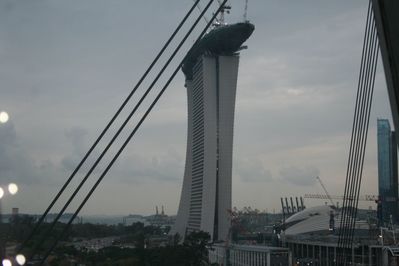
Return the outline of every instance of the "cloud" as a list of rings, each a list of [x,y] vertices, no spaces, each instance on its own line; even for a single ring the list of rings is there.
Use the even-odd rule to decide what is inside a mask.
[[[57,172],[56,168],[51,161],[38,161],[27,152],[19,143],[18,135],[12,120],[7,123],[0,125],[0,175],[2,182],[8,183],[9,182],[14,182],[18,184],[41,184],[45,183],[49,184],[53,184],[53,178],[57,177]]]
[[[36,183],[40,186],[45,182],[62,183],[76,166],[90,145],[131,88],[160,47],[160,41],[165,40],[192,3],[176,0],[164,1],[123,1],[110,5],[108,1],[52,1],[17,1],[7,0],[0,3],[0,35],[7,37],[0,40],[0,79],[2,83],[0,103],[12,116],[15,128],[0,127],[0,180],[20,180],[33,188]],[[350,133],[367,6],[365,1],[308,1],[304,2],[278,1],[253,1],[248,10],[249,19],[256,25],[256,30],[246,44],[249,48],[241,52],[235,118],[234,147],[234,172],[247,189],[233,196],[234,201],[241,202],[256,198],[253,192],[262,187],[264,198],[258,198],[258,205],[268,201],[272,205],[279,205],[273,199],[282,191],[292,189],[306,190],[317,172],[334,176],[343,176],[338,173],[346,170],[341,156],[347,154],[346,141],[335,142],[330,140],[343,139]],[[149,187],[177,207],[183,175],[185,161],[187,109],[183,76],[180,72],[157,106],[104,180],[127,190],[125,210],[132,211],[132,191],[138,183],[137,190]],[[378,87],[385,89],[383,67],[378,67],[382,82],[377,86],[374,105],[380,117],[389,116],[389,103],[378,100]],[[233,11],[226,19],[231,22],[242,20],[243,1],[232,0]],[[105,206],[111,212],[123,203],[107,197]],[[143,32],[139,22],[145,20],[151,12],[153,20]],[[134,208],[144,210],[150,204],[146,201],[138,201]],[[53,192],[47,188],[40,191],[44,195]],[[271,186],[260,186],[261,182],[270,182]],[[318,168],[301,167],[309,163]],[[160,10],[154,6],[165,5]],[[164,194],[165,187],[171,190]]]
[[[235,162],[237,175],[238,174],[243,182],[270,182],[272,179],[272,174],[270,170],[266,169],[264,165],[261,160],[257,159],[244,159],[240,160],[236,160]]]
[[[89,142],[87,138],[87,130],[81,127],[73,127],[73,128],[66,130],[64,134],[66,138],[68,144],[70,144],[72,149],[71,153],[65,156],[61,160],[61,167],[68,172],[74,171],[77,166],[83,158],[86,153],[89,149]],[[99,155],[95,150],[94,150],[88,158],[82,167],[81,172],[87,173],[90,168]],[[95,170],[94,173],[98,173],[98,170]]]
[[[179,184],[182,182],[185,161],[181,155],[174,149],[170,149],[165,152],[161,152],[156,155],[132,153],[122,157],[114,167],[115,169],[111,174],[112,177],[123,183],[135,183],[162,182],[175,182]]]
[[[283,167],[280,171],[280,177],[285,181],[292,184],[300,186],[311,186],[314,184],[316,180],[316,176],[319,176],[320,172],[316,167],[309,166],[301,168],[299,167],[294,166],[291,166],[287,167]]]

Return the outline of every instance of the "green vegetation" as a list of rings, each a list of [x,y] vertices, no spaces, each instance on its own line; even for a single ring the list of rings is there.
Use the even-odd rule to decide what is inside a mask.
[[[71,263],[76,263],[89,266],[126,265],[133,266],[137,265],[144,266],[173,266],[195,266],[204,265],[207,261],[208,254],[206,246],[210,239],[209,233],[201,232],[194,232],[187,236],[184,242],[181,243],[179,235],[168,237],[167,234],[171,228],[162,228],[154,226],[146,226],[142,223],[137,223],[127,226],[121,224],[117,225],[105,225],[84,223],[86,224],[73,224],[70,229],[67,238],[63,239],[53,253],[49,258],[49,265],[71,265]],[[34,226],[34,218],[27,216],[20,216],[6,224],[1,225],[7,233],[7,242],[20,243],[27,237]],[[79,246],[75,244],[94,239],[100,239],[106,237],[115,237],[113,244],[98,250],[94,250],[84,245]],[[44,252],[53,242],[58,234],[59,235],[65,224],[61,223],[57,223],[51,237],[47,239],[43,246],[38,252]],[[25,254],[29,254],[32,249],[40,239],[40,235],[47,231],[50,225],[49,223],[45,223],[37,236],[35,236],[24,251]]]
[[[97,252],[89,251],[86,249],[77,250],[71,246],[62,246],[57,249],[55,258],[51,261],[50,265],[61,265],[66,262],[73,260],[89,266],[95,265],[102,266],[114,266],[118,265],[123,266],[127,265],[134,266],[158,266],[200,266],[207,262],[208,255],[206,246],[210,238],[209,234],[202,232],[194,232],[187,236],[185,241],[181,244],[176,243],[178,239],[169,245],[150,248],[146,248],[146,242],[148,235],[144,234],[146,227],[143,227],[144,230],[135,232],[135,248],[126,248],[114,246],[103,248]]]

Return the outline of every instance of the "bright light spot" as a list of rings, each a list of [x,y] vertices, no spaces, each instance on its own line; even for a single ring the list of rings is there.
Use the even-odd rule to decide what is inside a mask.
[[[4,195],[4,191],[0,186],[0,200]]]
[[[26,261],[26,259],[24,255],[20,254],[18,255],[17,255],[15,259],[16,259],[17,263],[20,265],[24,265]]]
[[[9,189],[10,194],[15,195],[18,191],[18,186],[14,183],[10,183],[8,187],[8,191]]]
[[[10,260],[6,259],[5,258],[2,262],[2,265],[5,266],[12,266],[12,264]]]
[[[7,112],[2,111],[1,113],[0,111],[0,123],[5,123],[9,120],[9,116]]]

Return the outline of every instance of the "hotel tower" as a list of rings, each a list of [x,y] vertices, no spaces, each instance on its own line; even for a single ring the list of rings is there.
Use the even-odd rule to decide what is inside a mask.
[[[230,213],[232,198],[232,163],[234,114],[239,58],[238,52],[242,47],[243,42],[247,40],[254,30],[254,26],[247,22],[228,25],[218,26],[206,35],[188,52],[182,68],[186,78],[186,82],[188,106],[188,123],[186,160],[183,184],[178,213],[175,224],[171,232],[173,234],[178,233],[183,237],[188,233],[201,230],[209,233],[212,241],[227,240],[230,226]]]

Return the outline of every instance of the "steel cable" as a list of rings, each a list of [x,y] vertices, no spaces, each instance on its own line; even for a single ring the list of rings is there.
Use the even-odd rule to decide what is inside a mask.
[[[373,34],[371,50],[372,52],[370,65],[370,69],[368,73],[370,75],[368,79],[366,84],[367,88],[367,96],[364,109],[364,116],[363,131],[361,135],[360,144],[360,149],[358,163],[359,164],[356,172],[354,184],[353,199],[353,207],[351,217],[351,223],[349,227],[352,231],[352,233],[350,233],[350,237],[353,237],[353,231],[355,224],[356,217],[357,211],[358,200],[361,182],[362,173],[364,161],[365,152],[368,128],[370,116],[371,106],[373,93],[373,89],[376,67],[378,52],[377,50],[378,46],[377,37],[375,27],[373,27],[374,31]]]
[[[362,58],[361,60],[359,76],[357,94],[356,98],[355,111],[352,128],[352,133],[350,145],[348,162],[347,169],[344,197],[342,207],[341,221],[340,228],[339,233],[340,231],[340,236],[338,244],[340,247],[342,239],[341,236],[345,232],[347,225],[347,215],[348,209],[347,209],[349,198],[346,197],[350,188],[351,183],[350,177],[352,169],[353,158],[353,154],[354,146],[356,142],[356,137],[358,121],[358,112],[360,102],[362,97],[361,92],[361,85],[363,80],[364,74],[364,67],[366,58],[367,50],[366,51],[368,41],[369,31],[369,24],[371,8],[370,3],[368,9],[366,26],[363,44]]]
[[[101,175],[92,188],[86,196],[65,227],[61,233],[56,239],[41,261],[40,265],[43,265],[49,255],[56,246],[59,240],[63,238],[68,230],[73,221],[79,213],[91,196],[104,177],[108,172],[132,138],[153,108],[165,91],[180,69],[184,61],[184,58],[177,67],[166,83],[145,113],[142,117],[139,122],[130,134],[113,158]],[[222,9],[227,1],[228,0],[224,0],[217,10],[213,15],[211,19],[207,25],[203,30],[197,39],[193,46],[200,40]],[[209,5],[214,1],[215,0],[210,0]],[[198,23],[199,20],[195,22]]]
[[[38,249],[49,235],[62,215],[70,204],[89,177],[94,170],[108,151],[125,127],[142,103],[146,97],[150,92],[156,83],[168,66],[196,26],[213,2],[215,0],[210,0],[202,13],[198,17],[195,22],[186,34],[182,40],[167,61],[164,65],[161,70],[153,81],[134,108],[130,113],[116,133],[103,151],[89,170],[85,176],[68,200],[64,205],[62,209],[57,215],[53,221],[50,227],[45,233],[33,249],[32,256],[35,254]]]
[[[338,265],[346,265],[348,258],[347,252],[352,249],[353,243],[354,232],[356,221],[359,196],[362,177],[367,140],[370,116],[375,79],[378,57],[378,40],[373,15],[370,9],[372,4],[369,2],[369,8],[365,34],[365,39],[369,40],[364,42],[361,69],[359,77],[358,95],[355,109],[354,124],[352,135],[346,182],[345,186],[344,201],[343,205],[338,243]],[[365,49],[367,52],[367,60],[364,60]],[[361,104],[359,105],[358,99],[361,99]],[[355,140],[355,146],[352,145],[353,140]],[[371,38],[368,37],[371,31]],[[360,107],[360,114],[358,109]]]
[[[364,123],[365,105],[369,89],[368,84],[370,73],[371,58],[372,48],[370,44],[374,41],[374,36],[372,35],[367,44],[367,57],[365,62],[365,66],[363,76],[360,87],[361,93],[361,99],[357,115],[357,123],[355,129],[355,135],[356,139],[353,154],[352,166],[349,174],[350,188],[346,195],[349,199],[349,203],[346,207],[347,215],[347,221],[344,229],[345,235],[343,246],[346,248],[350,239],[350,227],[352,223],[354,207],[354,200],[355,202],[354,192],[356,185],[356,180],[357,174],[359,170],[359,156],[361,156],[362,142],[363,137],[364,133]],[[373,32],[370,29],[368,33]]]
[[[110,127],[114,122],[121,112],[125,107],[141,84],[158,61],[161,56],[174,38],[198,4],[200,0],[196,0],[193,5],[184,17],[170,37],[158,53],[147,69],[136,84],[133,89],[125,99],[122,104],[103,130],[97,138],[83,158],[57,194],[51,202],[45,211],[41,216],[33,229],[28,236],[23,242],[18,249],[19,254],[26,246],[26,245],[32,238],[36,233],[48,214],[75,176],[92,152],[96,147]]]

